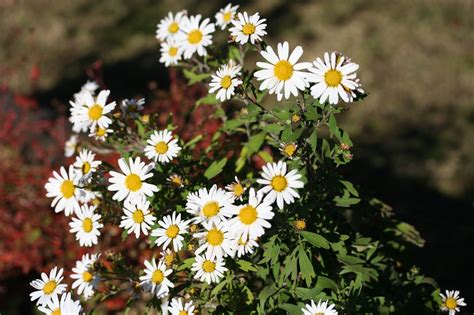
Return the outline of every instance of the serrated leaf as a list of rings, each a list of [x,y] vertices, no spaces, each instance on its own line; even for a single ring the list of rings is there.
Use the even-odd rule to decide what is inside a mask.
[[[251,262],[243,260],[237,260],[236,262],[240,269],[246,272],[250,271],[254,271],[254,272],[258,270],[256,266],[251,263]]]
[[[311,261],[307,255],[305,250],[303,246],[300,246],[299,249],[298,259],[301,273],[302,279],[306,281],[307,286],[311,285],[312,280],[316,275],[312,264]]]
[[[330,247],[329,242],[322,236],[318,234],[312,232],[306,231],[301,231],[300,233],[304,238],[306,240],[313,245],[319,248],[329,249]]]
[[[211,76],[211,74],[209,73],[197,74],[193,72],[186,69],[184,69],[183,72],[184,76],[188,79],[188,84],[191,85],[192,85],[198,82],[202,81],[207,78]]]

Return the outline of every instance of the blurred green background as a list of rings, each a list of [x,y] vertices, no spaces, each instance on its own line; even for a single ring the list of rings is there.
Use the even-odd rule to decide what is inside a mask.
[[[341,51],[360,64],[359,76],[369,97],[353,106],[344,116],[342,126],[350,132],[354,141],[354,162],[344,170],[348,176],[368,193],[379,197],[393,206],[397,214],[418,228],[427,242],[424,248],[414,254],[418,264],[424,268],[425,273],[436,278],[443,289],[461,289],[468,302],[474,303],[474,271],[469,259],[474,239],[474,145],[474,39],[473,24],[474,1],[465,0],[335,1],[298,1],[267,0],[263,1],[232,1],[248,12],[259,12],[268,19],[268,42],[288,40],[291,46],[301,45],[305,48],[303,58],[309,61],[327,51]],[[187,9],[190,14],[201,13],[214,19],[214,14],[228,2],[222,1],[120,0],[98,1],[83,0],[67,1],[32,0],[28,1],[0,0],[0,83],[20,93],[38,98],[44,107],[54,109],[57,103],[66,103],[85,81],[92,65],[99,60],[103,63],[103,80],[116,96],[128,97],[145,94],[151,81],[162,89],[167,87],[167,70],[159,64],[159,46],[154,37],[157,22],[169,11]]]

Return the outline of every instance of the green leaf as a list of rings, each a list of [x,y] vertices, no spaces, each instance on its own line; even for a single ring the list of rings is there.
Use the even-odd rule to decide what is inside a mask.
[[[214,94],[209,94],[205,96],[196,101],[196,107],[201,105],[202,104],[207,104],[211,105],[216,104],[219,102],[216,98],[216,95]]]
[[[273,162],[273,158],[268,152],[264,151],[259,151],[258,154],[263,160],[267,163]]]
[[[301,307],[294,305],[285,303],[278,306],[279,308],[285,310],[291,315],[301,315]]]
[[[187,148],[188,147],[192,149],[193,147],[194,149],[195,144],[196,144],[204,137],[201,135],[199,135],[195,137],[188,142],[184,145],[184,148]]]
[[[322,236],[318,234],[312,232],[306,231],[301,231],[300,233],[305,239],[306,240],[313,245],[319,248],[329,249],[330,247],[329,242]]]
[[[233,131],[233,130],[242,125],[245,123],[245,120],[241,119],[230,119],[225,122],[224,127],[225,129]]]
[[[311,134],[308,140],[309,143],[313,152],[316,152],[317,148],[317,129],[315,128]]]
[[[179,271],[186,269],[190,269],[191,268],[193,263],[194,263],[195,259],[196,258],[192,257],[183,261],[183,263],[176,269]]]
[[[348,181],[343,180],[339,181],[342,183],[351,194],[357,197],[359,197],[359,193],[358,192],[353,185],[353,184]]]
[[[264,141],[267,134],[265,131],[263,131],[255,135],[251,136],[247,144],[245,145],[248,147],[249,151],[249,155],[255,153],[259,151]]]
[[[261,129],[270,133],[278,133],[284,129],[285,127],[278,124],[268,124],[270,125],[262,126]]]
[[[338,287],[336,283],[332,280],[324,276],[318,276],[317,278],[316,287],[318,288],[325,289],[329,289],[333,291],[337,291],[338,289]]]
[[[205,172],[204,175],[207,179],[210,179],[216,176],[221,173],[223,169],[227,162],[227,158],[223,158],[222,160],[218,161],[214,161],[208,168]]]
[[[209,73],[197,74],[193,72],[186,69],[183,70],[184,75],[188,80],[188,84],[191,85],[192,85],[198,82],[202,81],[207,78],[211,76],[211,74]]]
[[[236,46],[230,45],[229,46],[229,51],[228,55],[229,59],[237,61],[240,63],[242,63],[242,57],[239,50]]]
[[[237,260],[236,262],[240,269],[246,272],[251,271],[256,271],[258,270],[256,266],[251,263],[251,262],[243,260]]]
[[[302,279],[306,281],[307,286],[310,286],[312,280],[316,275],[312,264],[311,261],[307,255],[303,246],[299,246],[299,252],[298,257],[299,263]]]

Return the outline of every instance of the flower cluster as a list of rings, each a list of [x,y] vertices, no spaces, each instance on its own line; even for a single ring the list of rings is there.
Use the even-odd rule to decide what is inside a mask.
[[[368,248],[377,249],[377,243],[366,244],[370,239],[364,238],[359,245],[346,246],[345,242],[349,237],[333,226],[342,218],[324,218],[323,206],[349,207],[359,201],[356,189],[348,182],[331,177],[327,188],[315,189],[316,177],[349,160],[350,140],[345,132],[337,127],[334,115],[342,110],[335,105],[356,101],[364,94],[356,72],[359,66],[339,52],[326,53],[312,62],[302,62],[303,48],[298,46],[291,50],[288,41],[278,43],[275,49],[263,42],[268,22],[257,13],[238,12],[239,7],[229,4],[215,15],[216,23],[199,15],[190,15],[185,11],[170,13],[158,24],[156,36],[161,43],[161,62],[168,66],[184,66],[191,84],[209,79],[209,95],[200,100],[218,104],[223,125],[201,157],[191,150],[202,135],[187,141],[170,119],[165,127],[158,124],[155,116],[142,116],[140,111],[146,107],[144,99],[125,99],[119,107],[109,101],[110,91],[101,89],[96,95],[97,84],[88,81],[70,103],[72,128],[75,133],[65,145],[65,156],[76,156],[73,164],[54,172],[45,187],[55,211],[71,216],[70,229],[82,247],[95,247],[108,225],[121,227],[123,239],[132,234],[140,245],[145,241],[153,251],[140,268],[132,266],[118,270],[124,263],[120,255],[118,269],[108,268],[107,277],[101,277],[100,254],[85,254],[72,270],[73,288],[85,301],[99,293],[99,284],[120,279],[134,298],[141,293],[152,295],[152,305],[172,314],[192,314],[200,308],[215,309],[211,296],[225,287],[247,290],[247,305],[254,303],[254,296],[273,295],[283,287],[290,288],[281,298],[295,302],[304,314],[335,314],[342,305],[335,294],[312,296],[323,290],[309,288],[316,277],[313,264],[320,264],[321,271],[331,261],[356,262],[357,267],[332,273],[341,275],[366,272],[370,276],[342,279],[339,285],[351,287],[345,292],[355,292],[379,273],[359,263],[363,259],[355,257]],[[41,311],[81,307],[61,283],[63,271],[56,268],[31,284],[37,291],[31,294],[32,300],[37,300]],[[276,95],[278,100],[296,98],[291,110],[272,112],[259,103],[266,93]],[[212,50],[215,27],[229,31],[229,54],[224,56]],[[247,140],[241,147],[229,145],[231,151],[223,153],[221,134],[233,136],[232,132],[244,134]],[[241,113],[229,120],[221,103],[231,98],[244,104]],[[443,296],[443,310],[456,310],[465,304],[455,291]],[[316,217],[333,228],[331,241],[309,230],[316,228]],[[264,61],[257,61],[255,71],[244,70],[244,54],[258,51]],[[332,147],[326,139],[318,138],[318,128],[325,124],[337,144]],[[94,151],[118,154],[111,163],[96,158]],[[222,172],[229,160],[235,161],[235,172]],[[328,260],[318,251],[333,248]],[[265,313],[265,299],[257,306],[258,313]],[[319,169],[326,158],[332,161],[331,167]],[[79,133],[86,133],[95,140],[84,141]],[[338,297],[350,301],[343,289]],[[359,240],[361,233],[352,233],[353,240]],[[263,293],[250,292],[250,284]],[[257,167],[253,163],[255,156],[260,159]],[[329,288],[338,286],[327,279]],[[340,230],[346,230],[350,224],[341,225]],[[250,283],[255,274],[260,280]],[[318,227],[319,231],[328,231],[327,227]],[[305,306],[302,301],[314,298]],[[113,262],[113,254],[106,254]],[[211,301],[203,303],[203,296]]]

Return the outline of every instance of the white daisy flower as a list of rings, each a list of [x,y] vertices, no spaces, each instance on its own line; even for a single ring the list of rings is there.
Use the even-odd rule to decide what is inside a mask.
[[[181,214],[177,215],[176,211],[171,214],[163,217],[158,223],[161,228],[158,228],[152,231],[151,236],[158,237],[155,242],[158,246],[162,246],[163,249],[166,249],[172,242],[173,250],[177,252],[183,247],[183,241],[184,239],[183,234],[187,233],[188,226],[188,222],[181,219]]]
[[[59,173],[53,170],[53,177],[49,178],[48,183],[45,184],[45,188],[47,192],[46,196],[50,198],[54,198],[51,203],[51,206],[55,208],[55,212],[58,213],[64,210],[66,216],[68,216],[75,211],[79,211],[80,207],[78,200],[80,193],[80,188],[78,188],[79,177],[75,174],[73,166],[70,164],[68,172],[62,166]]]
[[[162,41],[164,41],[170,38],[175,38],[178,34],[181,29],[182,21],[186,15],[186,11],[181,11],[175,14],[174,16],[172,12],[169,12],[167,17],[163,18],[157,26],[156,38]]]
[[[267,20],[265,19],[260,19],[259,13],[256,13],[250,16],[245,12],[242,13],[238,13],[238,18],[231,21],[233,25],[229,30],[234,40],[242,45],[249,42],[253,44],[262,40],[262,36],[264,36],[268,33],[265,31],[267,24],[263,23]]]
[[[79,202],[82,204],[86,204],[101,197],[101,193],[97,191],[93,191],[87,188],[85,188],[80,190],[80,194],[78,198]]]
[[[173,298],[170,304],[167,309],[170,314],[171,315],[194,315],[195,306],[193,305],[193,301],[190,301],[184,304],[181,298]]]
[[[265,200],[271,203],[276,201],[279,208],[282,209],[285,203],[290,204],[294,202],[295,198],[299,198],[300,196],[296,190],[303,187],[304,183],[300,181],[301,175],[296,170],[292,170],[287,173],[287,163],[280,161],[277,163],[267,163],[263,168],[262,175],[263,179],[257,179],[257,182],[266,186],[259,190],[259,193],[266,194]]]
[[[231,98],[231,96],[235,94],[235,88],[244,82],[237,76],[240,76],[241,66],[230,64],[226,65],[222,66],[212,75],[212,79],[209,85],[210,86],[209,93],[214,93],[218,90],[216,97],[218,99],[222,102],[226,100]]]
[[[224,258],[220,256],[216,256],[212,258],[206,254],[205,256],[197,255],[195,257],[195,261],[192,266],[192,271],[196,271],[194,278],[209,284],[214,283],[218,283],[223,276],[224,276],[224,272],[228,270],[225,266]]]
[[[104,225],[98,221],[101,219],[101,215],[94,213],[96,206],[82,205],[80,211],[76,211],[77,218],[72,218],[72,222],[69,223],[70,228],[71,226],[70,232],[76,234],[76,240],[78,240],[81,246],[90,247],[98,243],[98,236],[100,236],[100,230]]]
[[[204,232],[197,233],[193,235],[193,237],[199,239],[200,247],[195,251],[195,255],[198,255],[204,252],[212,258],[215,256],[229,256],[233,257],[235,253],[236,247],[236,241],[229,231],[229,227],[226,220],[218,223],[210,223],[204,222],[203,226],[205,230]]]
[[[337,315],[338,313],[335,309],[335,305],[333,304],[329,304],[327,300],[323,302],[320,300],[317,305],[315,303],[312,299],[310,304],[306,304],[304,308],[302,308],[302,311],[304,315],[312,315],[316,314],[327,315]]]
[[[93,137],[97,140],[101,141],[105,141],[108,135],[109,134],[113,132],[113,130],[109,128],[102,128],[98,126],[95,126],[95,128],[91,128],[89,135],[89,137]]]
[[[235,18],[239,5],[232,6],[231,2],[225,7],[220,9],[220,11],[215,15],[216,23],[217,25],[221,27],[223,31],[231,22]]]
[[[182,21],[182,31],[177,36],[177,42],[179,46],[183,48],[184,59],[190,59],[195,52],[197,52],[199,56],[206,56],[207,54],[206,47],[212,44],[212,34],[215,30],[215,27],[213,23],[210,23],[210,19],[208,17],[201,22],[201,15],[195,15],[197,16],[184,17]]]
[[[166,249],[161,252],[161,261],[162,259],[165,263],[167,267],[172,268],[173,264],[174,263],[176,254],[171,250],[170,249]]]
[[[154,192],[158,192],[158,187],[152,184],[147,183],[144,181],[153,176],[151,170],[155,167],[155,163],[146,164],[140,160],[140,156],[135,159],[129,157],[129,165],[126,163],[124,158],[120,158],[118,161],[119,166],[123,174],[114,171],[110,171],[111,178],[108,179],[111,184],[108,188],[109,191],[116,191],[116,192],[111,199],[121,201],[125,199],[132,201],[143,198],[146,196],[152,196]]]
[[[161,163],[167,163],[177,156],[181,148],[178,144],[178,139],[174,139],[171,131],[167,130],[162,130],[160,131],[155,131],[150,137],[147,142],[148,144],[145,148],[145,154],[148,158]]]
[[[244,241],[242,238],[243,237],[240,237],[237,242],[237,247],[236,249],[237,257],[240,257],[239,258],[244,255],[249,253],[253,253],[254,252],[254,248],[259,247],[258,243],[253,239],[248,239]]]
[[[241,242],[245,242],[249,239],[256,239],[264,234],[264,228],[269,228],[272,226],[268,221],[272,219],[274,215],[271,205],[271,202],[264,200],[262,194],[257,194],[253,188],[250,188],[249,193],[249,200],[247,204],[236,206],[233,207],[232,214],[236,216],[228,221],[229,229],[236,239],[241,239]]]
[[[112,121],[109,117],[105,116],[112,111],[115,107],[117,103],[114,102],[107,104],[107,99],[110,93],[110,90],[101,90],[97,97],[94,97],[91,93],[87,92],[82,94],[82,102],[85,104],[80,104],[80,106],[74,102],[70,102],[73,107],[74,108],[70,110],[76,109],[72,114],[71,119],[72,122],[86,126],[94,131],[96,126],[106,129],[111,123]]]
[[[94,81],[88,81],[81,87],[81,91],[87,91],[91,93],[92,94],[94,94],[99,87],[98,83]]]
[[[77,289],[77,294],[82,295],[86,300],[93,296],[100,280],[99,276],[93,271],[93,266],[98,258],[97,254],[90,255],[86,254],[82,256],[81,260],[77,261],[75,267],[71,269],[73,273],[69,277],[75,281],[72,284],[72,289]]]
[[[280,148],[279,149],[284,155],[290,159],[294,159],[293,158],[297,150],[297,144],[292,142],[288,143],[284,143],[284,142],[280,144]]]
[[[161,56],[159,60],[160,62],[165,64],[166,68],[167,67],[171,65],[177,65],[179,60],[181,60],[182,56],[182,50],[181,48],[174,39],[168,39],[166,42],[162,42],[161,45],[160,52],[161,50]]]
[[[94,160],[96,155],[87,149],[83,149],[79,152],[79,156],[77,156],[74,165],[76,173],[82,178],[80,180],[86,181],[90,181],[91,176],[97,169],[97,167],[103,162]]]
[[[460,306],[464,306],[468,305],[464,302],[464,298],[459,297],[460,292],[456,290],[451,290],[453,291],[446,290],[446,295],[440,293],[443,303],[441,307],[442,312],[443,311],[448,311],[449,315],[453,315],[457,312],[460,312]]]
[[[133,201],[126,201],[124,204],[124,215],[120,224],[120,227],[126,229],[128,234],[135,233],[136,238],[138,239],[140,235],[140,230],[144,235],[148,235],[148,231],[154,223],[156,221],[156,217],[149,211],[150,203],[143,198]]]
[[[247,189],[240,181],[236,175],[235,178],[235,182],[232,183],[227,185],[225,188],[227,191],[231,192],[234,198],[239,200],[242,201],[243,197],[244,194]]]
[[[338,53],[334,52],[330,54],[326,52],[324,55],[324,61],[318,58],[313,62],[313,66],[308,69],[311,73],[308,77],[308,81],[316,83],[315,85],[311,87],[311,94],[315,99],[319,99],[320,103],[324,103],[327,99],[330,104],[337,104],[339,101],[339,97],[345,102],[352,102],[355,95],[353,91],[357,90],[359,86],[356,76],[356,72],[359,67],[359,65],[352,62],[346,57]]]
[[[289,54],[289,45],[286,41],[283,43],[278,43],[277,48],[278,56],[270,46],[260,52],[267,62],[257,62],[257,66],[263,69],[255,72],[255,76],[259,81],[263,81],[258,89],[263,90],[269,89],[269,94],[277,94],[277,99],[281,100],[283,96],[287,100],[291,95],[298,96],[298,90],[304,91],[309,85],[307,80],[308,72],[303,71],[310,67],[311,63],[305,62],[297,63],[303,53],[302,47],[298,46]]]
[[[184,187],[184,182],[182,176],[181,176],[177,174],[172,174],[165,180],[174,188],[180,188]]]
[[[134,98],[130,99],[123,99],[120,105],[120,108],[124,114],[135,114],[139,111],[143,110],[145,102],[145,98],[139,98],[141,99]]]
[[[201,189],[197,192],[188,194],[187,198],[186,209],[187,212],[195,216],[192,220],[196,223],[206,222],[213,223],[217,223],[221,221],[224,221],[231,216],[230,211],[232,209],[234,198],[231,193],[227,192],[216,185],[213,185],[209,191],[204,188]]]
[[[157,298],[160,298],[169,294],[169,289],[174,287],[174,284],[167,277],[172,273],[172,269],[167,269],[166,264],[160,260],[156,265],[155,259],[151,259],[150,261],[145,260],[144,263],[146,267],[144,270],[144,275],[139,277],[140,285],[144,287],[144,289],[156,295]]]
[[[57,295],[54,295],[50,301],[44,306],[38,306],[38,310],[45,314],[50,315],[62,315],[60,314],[69,315],[78,315],[82,312],[82,308],[80,304],[80,301],[76,301],[71,298],[71,293],[63,293],[59,299]]]
[[[63,279],[63,268],[59,269],[55,267],[50,271],[49,276],[43,272],[40,279],[35,280],[29,283],[36,291],[30,293],[30,297],[31,301],[38,300],[36,305],[41,305],[46,306],[51,300],[55,296],[62,293],[66,290],[66,284],[60,284]]]
[[[76,135],[71,135],[69,139],[65,142],[65,146],[64,148],[65,154],[64,152],[65,157],[69,157],[73,156],[76,152],[76,150],[78,142],[78,136]]]

